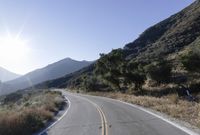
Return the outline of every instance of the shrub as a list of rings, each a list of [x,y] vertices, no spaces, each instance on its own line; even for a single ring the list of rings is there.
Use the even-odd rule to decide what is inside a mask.
[[[192,93],[199,93],[200,91],[200,83],[193,83],[191,84],[190,85],[190,89]]]
[[[61,93],[57,92],[47,91],[46,92],[42,91],[37,91],[39,92],[32,92],[34,93],[29,92],[29,100],[22,100],[26,94],[22,93],[16,93],[6,96],[5,99],[6,102],[1,106],[0,107],[0,135],[30,135],[34,133],[44,127],[47,121],[52,120],[52,119],[56,111],[58,111],[63,105],[64,100],[63,99]],[[12,101],[10,97],[18,97],[14,99],[14,100],[19,103],[15,104],[14,102],[10,102]]]
[[[49,119],[49,113],[40,112],[43,110],[37,110],[29,109],[21,112],[14,112],[7,114],[2,114],[0,115],[5,117],[1,117],[0,122],[0,135],[30,135],[43,127],[44,127],[44,121],[47,116]]]
[[[166,83],[170,81],[172,66],[165,61],[158,61],[160,62],[155,62],[146,66],[145,69],[145,71],[151,79],[156,81],[156,82],[160,84],[161,83]]]
[[[200,51],[190,51],[189,53],[184,55],[184,56],[181,57],[181,61],[183,65],[186,69],[187,70],[193,72],[200,72]]]
[[[145,75],[142,74],[137,72],[128,72],[130,73],[126,73],[125,76],[125,83],[132,84],[130,83],[134,83],[136,91],[137,90],[142,90],[142,86],[144,83],[146,79]]]

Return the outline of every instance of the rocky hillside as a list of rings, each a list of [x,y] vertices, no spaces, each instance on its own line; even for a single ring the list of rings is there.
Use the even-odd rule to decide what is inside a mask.
[[[125,92],[129,91],[139,93],[145,93],[145,89],[149,89],[152,87],[157,88],[164,85],[172,90],[167,91],[165,90],[160,93],[166,93],[173,92],[175,87],[177,88],[181,83],[186,87],[190,87],[193,91],[198,92],[197,88],[200,86],[200,22],[200,1],[195,1],[195,2],[178,13],[155,25],[149,28],[140,35],[138,39],[128,44],[122,49],[113,50],[108,54],[101,54],[101,58],[92,66],[88,67],[85,72],[79,71],[79,74],[75,73],[53,81],[44,83],[46,87],[52,86],[66,87],[91,91],[92,90],[98,90],[103,91],[112,90]]]
[[[199,37],[200,33],[200,6],[199,1],[197,1],[191,5],[180,12],[161,22],[151,27],[142,33],[140,37],[134,41],[128,44],[124,47],[124,49],[130,52],[129,57],[132,58],[137,56],[137,58],[141,60],[142,59],[154,58],[164,56],[181,51],[184,47],[189,45],[193,42]]]

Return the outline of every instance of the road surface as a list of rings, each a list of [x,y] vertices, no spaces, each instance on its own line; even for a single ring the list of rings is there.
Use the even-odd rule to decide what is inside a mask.
[[[146,112],[139,109],[123,103],[109,99],[98,97],[88,96],[84,95],[72,94],[67,92],[63,92],[64,95],[66,95],[71,103],[70,107],[68,109],[67,113],[64,117],[45,133],[47,135],[188,135],[187,133],[176,127]]]

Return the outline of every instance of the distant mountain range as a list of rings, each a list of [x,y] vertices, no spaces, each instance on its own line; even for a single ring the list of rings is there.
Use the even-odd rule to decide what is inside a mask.
[[[0,81],[3,82],[9,81],[17,78],[21,76],[20,75],[13,73],[1,67],[0,68]]]
[[[31,87],[39,83],[49,80],[55,79],[66,75],[81,69],[91,64],[93,62],[87,61],[77,61],[70,58],[65,58],[67,59],[64,59],[49,65],[43,68],[35,70],[20,77],[16,79],[10,81],[4,82],[6,83],[1,84],[1,88],[0,95],[5,94],[7,94],[13,92],[17,90],[24,89],[28,87]]]

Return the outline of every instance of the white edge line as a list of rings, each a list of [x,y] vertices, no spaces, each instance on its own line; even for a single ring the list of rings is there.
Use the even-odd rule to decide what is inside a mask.
[[[68,107],[63,115],[53,123],[49,126],[39,133],[36,135],[42,135],[54,126],[61,120],[64,118],[64,117],[68,112],[71,106],[71,103],[69,99],[65,96],[64,96],[67,101],[66,102],[68,103]]]
[[[152,112],[145,109],[141,107],[137,106],[133,104],[128,103],[121,101],[117,100],[120,102],[126,104],[135,108],[139,108],[138,109],[150,114],[168,123],[181,130],[188,134],[193,135],[198,135],[198,134],[185,127],[181,126],[180,125],[165,118]]]
[[[154,116],[168,123],[169,124],[170,124],[175,127],[190,135],[199,135],[199,134],[194,132],[189,129],[178,124],[169,120],[168,119],[158,115],[150,111],[149,111],[146,109],[137,105],[136,105],[129,103],[119,100],[105,97],[97,96],[93,96],[93,94],[92,97],[97,97],[106,99],[110,100],[117,101],[130,106],[138,109]],[[85,95],[87,96],[91,96],[91,95]]]

